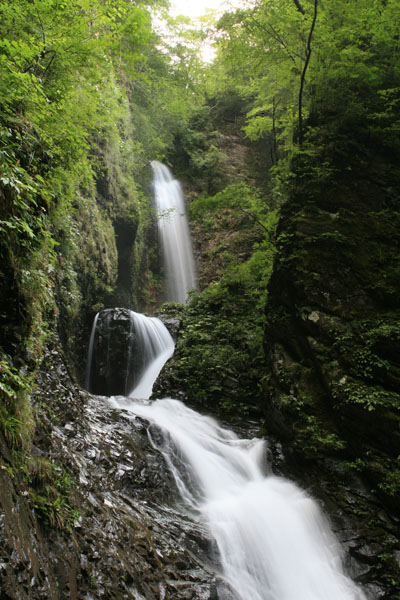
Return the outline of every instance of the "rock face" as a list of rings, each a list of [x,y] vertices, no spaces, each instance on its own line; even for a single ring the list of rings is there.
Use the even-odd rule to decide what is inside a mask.
[[[138,339],[131,311],[123,308],[105,309],[99,313],[93,343],[93,352],[91,362],[91,371],[89,381],[89,388],[92,393],[108,396],[115,395],[128,395],[134,385],[136,377],[143,367],[143,360],[141,351],[137,343]]]
[[[44,358],[35,400],[38,422],[32,455],[37,464],[53,464],[62,479],[69,477],[72,483],[68,499],[48,497],[45,512],[39,500],[47,493],[36,480],[29,484],[12,471],[11,459],[4,444],[0,444],[0,596],[3,600],[98,600],[158,600],[165,597],[174,600],[214,600],[223,585],[216,575],[210,561],[212,545],[209,535],[199,523],[180,510],[174,481],[161,455],[152,448],[147,437],[147,424],[128,413],[114,411],[106,400],[78,390],[70,380],[59,352],[54,350]],[[60,518],[63,513],[69,515],[68,520]],[[49,487],[48,475],[43,482]]]
[[[379,500],[396,516],[400,497],[400,362],[400,317],[399,306],[400,276],[399,251],[400,245],[399,168],[375,157],[361,165],[356,163],[343,165],[341,175],[320,183],[309,164],[295,165],[296,178],[291,195],[283,209],[278,232],[278,257],[270,283],[264,344],[270,374],[265,385],[266,428],[284,440],[285,453],[298,471],[317,463],[321,466],[319,478],[326,476],[334,461],[339,474],[336,484],[338,491],[351,472],[361,476]]]
[[[285,423],[292,432],[302,434],[305,441],[312,427],[311,417],[321,421],[329,431],[337,435],[351,452],[357,453],[368,462],[369,451],[387,461],[394,461],[400,453],[400,338],[399,317],[400,265],[398,260],[400,243],[400,215],[399,198],[394,191],[400,180],[398,169],[387,167],[376,160],[364,169],[348,166],[348,170],[324,187],[298,174],[298,184],[283,210],[278,235],[280,247],[279,259],[270,282],[265,346],[272,375],[268,389],[268,413],[272,419],[289,416]],[[383,473],[371,465],[369,471],[383,492],[389,484]]]

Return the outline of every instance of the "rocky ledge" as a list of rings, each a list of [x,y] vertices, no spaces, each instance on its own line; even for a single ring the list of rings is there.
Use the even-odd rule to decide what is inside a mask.
[[[39,423],[31,453],[36,464],[53,465],[59,478],[70,481],[68,497],[43,498],[54,489],[62,490],[61,484],[44,483],[45,476],[28,479],[20,476],[6,447],[2,445],[0,477],[0,503],[3,515],[0,521],[0,587],[2,600],[43,599],[130,599],[211,600],[220,597],[221,584],[211,563],[212,543],[202,525],[177,502],[177,491],[162,456],[152,448],[148,440],[146,423],[126,412],[113,410],[107,398],[92,396],[76,388],[71,381],[59,352],[54,350],[48,353],[42,365],[35,402]]]

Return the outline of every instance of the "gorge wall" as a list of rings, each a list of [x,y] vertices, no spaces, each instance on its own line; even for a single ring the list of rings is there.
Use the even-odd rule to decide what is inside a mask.
[[[270,282],[264,343],[270,372],[267,387],[267,423],[270,428],[284,433],[298,446],[299,456],[311,456],[321,452],[343,453],[354,461],[354,466],[366,475],[377,492],[390,504],[398,505],[400,435],[399,390],[400,383],[398,282],[399,278],[399,171],[397,165],[382,156],[371,156],[363,163],[353,160],[339,165],[336,177],[318,184],[305,163],[295,166],[296,180],[287,203],[283,207],[278,232],[278,256]]]
[[[398,598],[398,524],[400,471],[399,330],[398,285],[399,277],[399,171],[391,156],[355,157],[344,165],[336,156],[337,174],[321,183],[315,180],[312,164],[302,161],[294,165],[295,179],[287,203],[283,206],[277,234],[278,252],[269,287],[264,340],[268,374],[264,384],[266,429],[282,441],[289,471],[306,482],[327,507],[336,504],[345,515],[350,509],[353,524],[358,523],[369,550],[350,547],[350,556],[370,555],[370,567],[389,584],[388,598]],[[351,500],[349,490],[357,491]]]

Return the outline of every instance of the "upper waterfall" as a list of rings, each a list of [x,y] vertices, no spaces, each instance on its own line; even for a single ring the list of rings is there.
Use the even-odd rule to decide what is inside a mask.
[[[167,282],[167,301],[172,301],[184,303],[187,301],[188,292],[196,287],[196,280],[191,239],[185,209],[184,196],[179,182],[173,178],[169,169],[164,165],[154,160],[151,164],[154,174],[154,196],[158,219],[158,227],[162,250]]]

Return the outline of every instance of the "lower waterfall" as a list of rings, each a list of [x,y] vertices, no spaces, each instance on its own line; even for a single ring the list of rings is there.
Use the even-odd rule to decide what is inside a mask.
[[[168,330],[158,318],[146,316],[127,309],[116,308],[103,310],[95,316],[89,343],[86,376],[86,389],[94,393],[109,396],[115,394],[122,394],[134,398],[146,398],[150,397],[153,385],[162,367],[174,351],[174,342]]]
[[[158,318],[152,317],[148,317],[139,313],[133,313],[135,329],[139,345],[142,350],[143,362],[143,369],[134,387],[129,393],[129,397],[134,398],[149,398],[152,392],[153,385],[166,361],[173,354],[175,345],[173,340],[169,332],[162,322]]]
[[[126,410],[151,422],[148,432],[152,445],[162,453],[174,477],[182,499],[192,512],[207,524],[217,546],[222,570],[221,575],[230,591],[224,598],[232,600],[366,600],[363,592],[344,574],[340,547],[315,501],[293,483],[268,473],[268,467],[265,463],[266,450],[264,441],[259,439],[240,439],[231,431],[222,427],[212,418],[203,416],[176,400],[170,399],[157,400],[151,403],[147,400],[137,401],[114,397],[109,400],[114,407]]]

